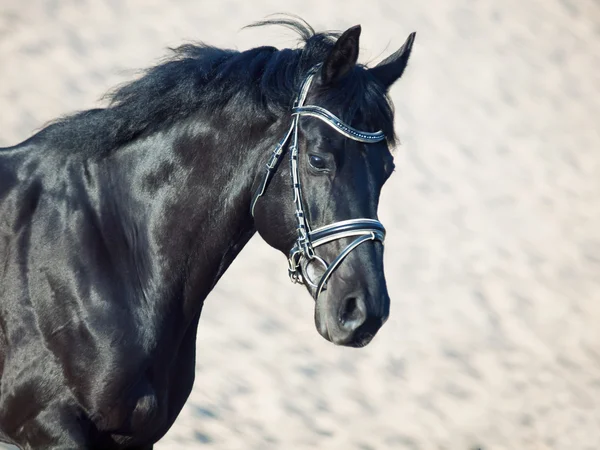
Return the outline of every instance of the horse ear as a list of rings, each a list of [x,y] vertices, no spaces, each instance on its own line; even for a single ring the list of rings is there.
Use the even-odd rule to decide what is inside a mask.
[[[409,35],[407,39],[400,49],[381,62],[375,67],[368,70],[371,74],[388,88],[397,80],[401,77],[407,65],[415,38],[416,33],[414,32]]]
[[[339,38],[323,64],[321,79],[324,84],[328,84],[337,81],[346,75],[355,65],[358,57],[359,49],[359,38],[361,31],[361,25],[356,25],[345,31]]]

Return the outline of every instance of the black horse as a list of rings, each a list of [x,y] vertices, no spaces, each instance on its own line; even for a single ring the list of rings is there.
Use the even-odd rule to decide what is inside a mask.
[[[57,120],[20,145],[0,149],[0,439],[24,448],[63,449],[150,449],[171,427],[193,387],[196,331],[204,299],[256,230],[269,245],[289,256],[291,279],[305,284],[316,301],[315,320],[319,332],[335,344],[365,346],[388,317],[389,299],[383,273],[383,228],[376,219],[380,190],[394,169],[389,147],[394,144],[393,113],[386,91],[403,73],[411,51],[414,33],[399,50],[373,69],[357,65],[360,26],[342,33],[316,33],[306,24],[287,19],[276,22],[297,29],[305,43],[300,49],[255,48],[241,53],[198,44],[179,47],[170,60],[148,70],[141,78],[113,92],[110,105]],[[281,154],[291,155],[291,165],[279,164]]]

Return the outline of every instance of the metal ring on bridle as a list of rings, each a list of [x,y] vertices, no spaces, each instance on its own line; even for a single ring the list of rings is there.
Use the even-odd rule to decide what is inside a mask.
[[[303,279],[312,287],[318,289],[320,283],[323,277],[322,274],[320,280],[315,283],[307,272],[308,265],[315,261],[321,264],[325,269],[324,273],[326,273],[329,267],[325,260],[319,256],[315,254],[313,258],[309,260],[306,260],[305,267],[301,270],[303,270]]]
[[[298,165],[298,157],[299,149],[298,140],[299,120],[302,115],[319,119],[347,138],[364,143],[373,143],[385,140],[383,131],[367,132],[355,129],[324,108],[314,105],[304,105],[312,80],[321,65],[317,65],[311,69],[302,84],[292,110],[290,127],[269,158],[263,178],[254,195],[251,205],[251,212],[253,216],[258,199],[264,194],[279,164],[287,145],[290,153],[290,167],[298,237],[288,256],[289,272],[290,279],[295,283],[305,282],[316,289],[315,298],[318,298],[321,292],[326,289],[327,282],[333,273],[350,253],[360,245],[369,241],[378,241],[383,243],[385,238],[385,228],[378,220],[370,218],[362,218],[346,220],[327,225],[311,231],[304,210]],[[335,240],[356,237],[350,244],[346,246],[329,265],[315,253],[315,248]],[[313,261],[318,261],[326,268],[317,284],[303,270],[302,263],[304,259],[305,267]]]

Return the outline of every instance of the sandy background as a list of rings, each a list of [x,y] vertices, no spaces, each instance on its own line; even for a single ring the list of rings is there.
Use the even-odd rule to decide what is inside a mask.
[[[302,15],[318,29],[342,29],[360,22],[363,26],[361,62],[377,61],[399,47],[411,30],[419,32],[408,71],[392,92],[397,107],[397,130],[403,144],[396,152],[397,171],[384,190],[380,217],[388,229],[386,269],[392,301],[391,318],[371,345],[361,350],[338,348],[322,339],[313,327],[313,304],[307,292],[287,281],[285,258],[257,238],[250,243],[207,300],[198,337],[197,379],[194,391],[178,421],[157,449],[487,449],[600,449],[600,3],[596,0],[435,0],[255,1],[79,0],[0,0],[0,145],[16,144],[56,115],[94,106],[108,88],[134,76],[135,70],[153,64],[169,47],[192,39],[242,49],[264,44],[293,46],[295,37],[282,29],[239,31],[241,27],[270,13],[285,11]]]

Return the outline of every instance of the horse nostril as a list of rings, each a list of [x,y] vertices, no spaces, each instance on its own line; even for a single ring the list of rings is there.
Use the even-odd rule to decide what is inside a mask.
[[[363,324],[366,318],[366,310],[364,301],[355,297],[349,297],[344,302],[341,309],[339,320],[342,327],[349,331],[355,330]]]

